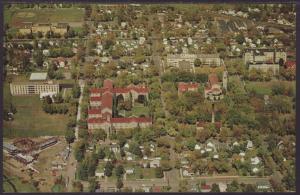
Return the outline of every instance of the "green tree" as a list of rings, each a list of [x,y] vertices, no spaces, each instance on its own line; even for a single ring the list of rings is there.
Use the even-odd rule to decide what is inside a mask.
[[[83,192],[83,186],[81,182],[80,181],[76,181],[74,182],[73,183],[73,192]]]
[[[218,184],[214,183],[212,185],[211,192],[220,192],[220,189]]]
[[[85,153],[85,148],[86,150],[85,145],[85,143],[81,141],[80,141],[78,142],[77,142],[74,148],[74,151],[75,159],[80,162],[84,157]]]
[[[112,163],[109,161],[108,160],[105,166],[105,169],[104,174],[109,177],[112,175],[113,167]]]
[[[107,137],[107,134],[105,130],[101,129],[97,129],[96,131],[95,129],[94,135],[94,139],[97,141],[101,140],[105,141]]]
[[[103,148],[100,148],[98,152],[98,158],[100,159],[104,159],[105,157],[105,153]]]
[[[68,128],[66,131],[65,137],[66,141],[69,145],[74,142],[74,141],[76,137],[75,138],[75,133],[74,129],[72,129]]]
[[[115,170],[116,175],[118,178],[122,176],[123,175],[125,171],[123,166],[122,165],[118,165]]]
[[[72,92],[73,98],[79,98],[81,91],[80,92],[80,87],[78,83],[76,83],[72,89]]]
[[[85,64],[84,70],[84,74],[85,78],[93,78],[94,76],[94,74],[96,71],[95,65],[94,67],[92,64],[87,64],[86,66]]]
[[[95,192],[98,186],[98,183],[95,178],[93,178],[89,180],[89,190],[88,188],[89,192]]]
[[[161,167],[157,167],[156,169],[155,167],[155,176],[158,178],[163,178],[164,176],[163,171]]]
[[[202,64],[200,59],[198,58],[196,58],[194,62],[194,65],[197,67],[201,66],[201,64]]]
[[[119,178],[117,179],[116,188],[120,190],[123,186],[123,182],[121,178]]]

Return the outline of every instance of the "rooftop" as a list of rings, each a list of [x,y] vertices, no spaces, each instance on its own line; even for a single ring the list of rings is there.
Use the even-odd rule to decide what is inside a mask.
[[[28,80],[33,81],[37,81],[46,80],[47,78],[47,73],[41,72],[39,73],[31,73],[30,79]]]

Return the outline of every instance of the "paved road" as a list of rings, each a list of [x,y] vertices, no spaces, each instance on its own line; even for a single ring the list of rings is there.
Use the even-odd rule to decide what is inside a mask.
[[[196,185],[200,181],[204,180],[208,183],[221,183],[219,182],[226,183],[230,183],[234,180],[238,181],[240,183],[252,184],[256,184],[256,182],[265,181],[269,181],[269,177],[265,177],[249,176],[202,176],[198,177],[194,177],[186,179],[187,181],[188,179],[188,183],[192,185]]]
[[[81,93],[80,95],[78,108],[77,115],[77,123],[80,119],[81,115],[81,105],[83,96],[83,92],[84,86],[85,84],[83,80],[79,80],[79,82]],[[78,136],[79,126],[78,123],[75,128],[75,132],[76,140],[78,140]]]
[[[72,184],[74,180],[75,182],[75,175],[77,164],[77,162],[73,154],[71,152],[68,158],[66,169],[66,173],[65,177],[66,181],[67,192],[71,192],[72,190]],[[81,105],[83,96],[83,92],[84,86],[85,84],[83,80],[79,80],[79,83],[81,92],[79,100],[78,110],[77,115],[77,122],[80,120],[81,116]],[[78,134],[79,128],[78,123],[75,128],[75,135],[76,139],[75,142],[78,141]],[[72,149],[75,144],[74,142],[71,146]]]
[[[143,187],[144,186],[150,187],[159,186],[167,186],[168,184],[167,180],[163,179],[147,179],[143,180],[123,180],[124,187],[129,187],[133,189],[139,189]],[[100,186],[102,190],[103,191],[107,192],[110,189],[116,188],[116,183],[114,182],[100,181]]]
[[[66,170],[66,175],[64,176],[66,180],[67,193],[68,192],[72,192],[72,184],[74,180],[75,182],[75,174],[77,163],[77,162],[73,154],[71,153],[69,156],[67,163]]]

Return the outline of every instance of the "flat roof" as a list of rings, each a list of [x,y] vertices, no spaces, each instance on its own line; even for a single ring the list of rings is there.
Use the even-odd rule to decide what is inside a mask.
[[[47,73],[43,73],[45,72],[41,73],[31,73],[29,81],[30,80],[31,81],[46,80],[47,78]]]

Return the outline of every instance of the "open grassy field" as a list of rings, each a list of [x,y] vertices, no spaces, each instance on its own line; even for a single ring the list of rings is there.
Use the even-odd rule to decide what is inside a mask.
[[[246,86],[245,86],[248,91],[250,90],[254,90],[257,94],[262,95],[271,95],[272,91],[272,85],[277,82],[275,81],[272,81],[268,82],[246,82]],[[296,86],[296,83],[291,81],[279,81],[282,83],[286,86],[293,86],[294,90]]]
[[[61,8],[59,9],[5,9],[4,12],[4,21],[9,24],[13,27],[18,27],[24,22],[44,23],[47,22],[53,23],[62,22],[82,22],[83,20],[84,11],[83,9],[73,8]]]
[[[135,169],[133,174],[128,174],[127,177],[128,180],[143,179],[152,179],[156,178],[155,173],[155,169],[153,168],[142,168],[139,166],[135,166],[134,169]],[[142,174],[143,178],[140,177]]]
[[[11,100],[7,100],[8,95],[6,91],[4,96],[4,102],[12,101],[16,108],[17,112],[14,116],[14,121],[4,121],[3,128],[3,137],[28,137],[43,136],[47,135],[51,136],[60,135],[64,135],[66,126],[68,119],[66,115],[62,115],[56,114],[51,115],[46,113],[42,110],[42,103],[38,95],[34,96],[12,96]]]

